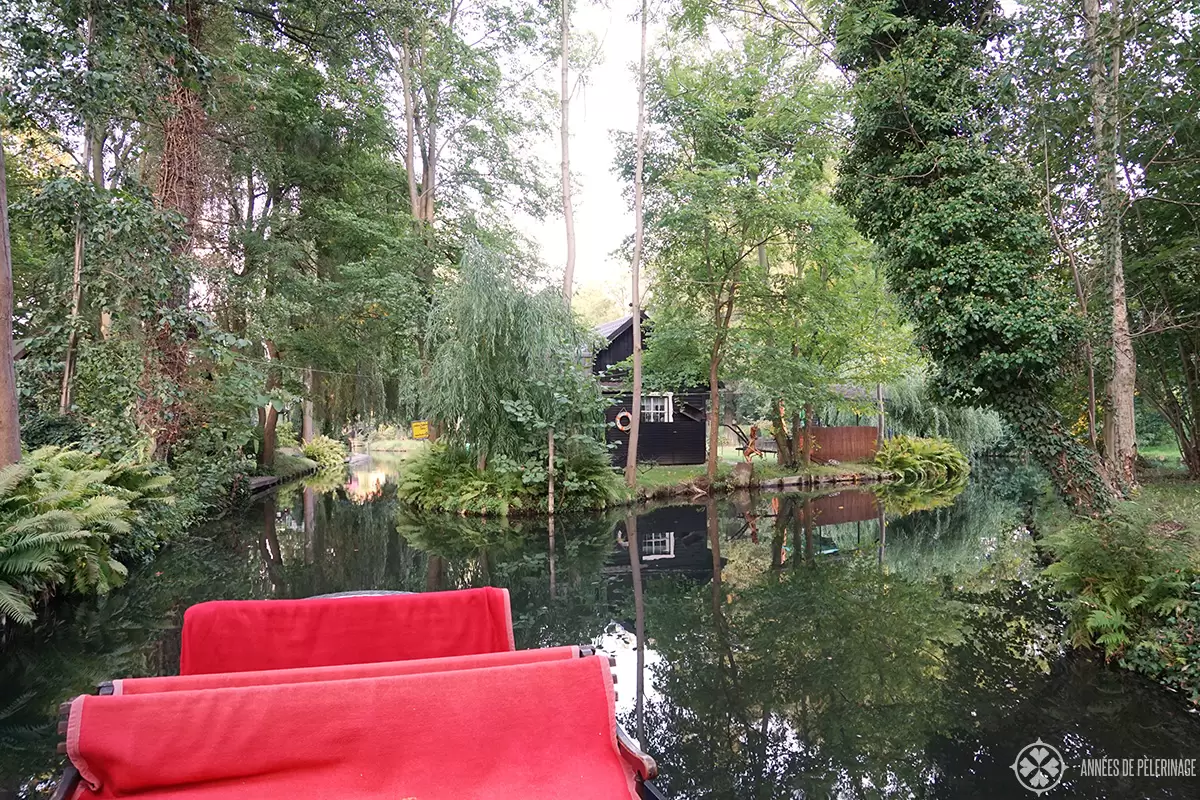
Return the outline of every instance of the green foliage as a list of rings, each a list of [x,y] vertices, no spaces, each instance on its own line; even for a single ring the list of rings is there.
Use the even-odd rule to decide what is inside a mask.
[[[172,479],[131,463],[112,463],[80,451],[47,446],[25,455],[19,463],[0,469],[0,620],[29,625],[36,617],[35,604],[59,590],[82,594],[105,593],[123,581],[127,570],[115,557],[118,550],[135,557],[156,547],[160,531],[148,523],[153,522],[152,508],[174,500],[165,490]]]
[[[1200,580],[1193,580],[1190,586],[1162,623],[1142,633],[1133,645],[1126,648],[1121,658],[1121,665],[1142,673],[1184,694],[1194,706],[1200,706],[1200,643]]]
[[[552,290],[534,291],[521,280],[517,262],[506,255],[473,240],[464,251],[457,280],[443,290],[432,307],[429,330],[432,366],[425,390],[429,418],[442,429],[442,438],[457,448],[468,447],[482,466],[497,458],[524,460],[554,429],[558,434],[587,433],[598,441],[602,436],[602,401],[598,383],[578,357],[587,340],[576,325],[560,295]]]
[[[53,445],[62,447],[79,443],[85,434],[84,428],[79,421],[68,416],[55,414],[36,414],[21,423],[21,440],[27,448],[36,449],[46,445]]]
[[[478,470],[471,451],[439,444],[407,461],[397,491],[399,499],[422,510],[491,516],[519,515],[546,511],[547,467],[545,457],[539,452],[522,459],[501,456],[491,460],[486,469]],[[556,467],[556,512],[602,508],[621,498],[620,483],[611,466],[608,451],[589,436],[577,436],[563,440]]]
[[[1186,10],[1174,0],[1143,0],[1134,7],[1119,4],[1100,9],[1100,28],[1092,33],[1111,54],[1120,78],[1113,87],[1115,112],[1105,120],[1119,144],[1122,204],[1135,212],[1118,215],[1138,370],[1138,400],[1154,406],[1164,415],[1192,476],[1200,478],[1200,386],[1194,377],[1197,348],[1195,317],[1200,301],[1195,275],[1200,262],[1200,245],[1191,204],[1200,187],[1194,154],[1200,151],[1200,64],[1194,56],[1195,5]],[[1110,217],[1101,206],[1093,126],[1096,113],[1088,29],[1078,3],[1071,0],[1032,0],[1015,19],[1011,71],[1017,86],[1019,124],[1011,127],[1011,136],[1038,168],[1044,206],[1057,232],[1059,262],[1078,268],[1095,341],[1102,341],[1111,323],[1107,280],[1091,266],[1104,257],[1100,247]],[[1103,350],[1095,363],[1102,382],[1111,364]],[[1141,445],[1144,414],[1139,414],[1137,429]]]
[[[322,470],[340,470],[344,467],[349,451],[345,444],[340,441],[321,434],[302,446],[302,452],[308,458],[318,463]]]
[[[1187,559],[1178,542],[1162,534],[1152,514],[1134,504],[1124,504],[1102,519],[1079,519],[1046,537],[1041,544],[1056,560],[1044,572],[1065,597],[1060,603],[1070,618],[1070,632],[1076,645],[1102,644],[1108,657],[1122,656],[1143,628],[1170,618],[1181,618],[1192,602],[1189,598],[1195,578],[1189,574]]]
[[[710,368],[720,368],[729,351],[736,308],[747,288],[769,295],[773,278],[796,272],[827,240],[838,239],[836,214],[828,214],[829,205],[811,197],[825,178],[825,158],[831,154],[836,94],[817,77],[817,61],[791,50],[770,36],[747,35],[739,47],[714,53],[680,47],[650,67],[647,104],[651,132],[645,158],[646,264],[655,286],[650,305],[655,328],[649,340],[645,366],[650,384],[676,388],[710,382]],[[632,178],[634,159],[632,140],[623,138],[618,162],[623,173]],[[761,244],[763,256],[779,266],[773,273],[757,253]]]
[[[1001,418],[995,411],[971,406],[959,406],[946,403],[935,396],[927,376],[920,374],[911,374],[900,380],[889,384],[886,391],[886,410],[888,427],[900,433],[915,436],[947,437],[969,457],[984,454],[1002,442],[1005,432]]]
[[[1051,268],[1049,240],[1029,175],[1006,157],[995,136],[1005,123],[1004,74],[995,68],[992,41],[1002,25],[991,2],[912,7],[898,1],[852,0],[843,7],[837,25],[837,60],[859,74],[854,90],[853,147],[841,165],[838,196],[856,218],[860,231],[878,245],[891,285],[915,320],[917,340],[934,362],[937,391],[957,404],[994,407],[1004,415],[1023,447],[1050,471],[1059,490],[1078,504],[1104,510],[1114,494],[1096,455],[1071,438],[1050,403],[1050,390],[1081,332],[1079,320],[1069,312],[1062,274]]]
[[[922,438],[895,436],[885,442],[875,457],[876,466],[899,475],[903,482],[921,484],[932,487],[960,487],[965,484],[970,468],[968,460],[954,444],[944,439]]]

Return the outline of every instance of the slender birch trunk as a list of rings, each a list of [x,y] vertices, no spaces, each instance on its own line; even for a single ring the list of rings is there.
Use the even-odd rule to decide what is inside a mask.
[[[643,186],[646,111],[645,105],[647,66],[648,0],[641,0],[641,30],[638,87],[638,106],[634,184],[634,204],[635,230],[632,269],[633,391],[631,412],[632,416],[625,472],[626,485],[635,490],[637,481],[638,442],[640,429],[642,390],[642,349],[640,271],[644,239]]]
[[[566,239],[566,259],[563,283],[563,296],[568,308],[571,304],[576,253],[576,248],[571,190],[571,178],[569,148],[569,107],[570,103],[569,68],[570,4],[569,0],[561,0],[561,23],[560,27],[561,65],[560,101],[561,105],[561,187]]]
[[[14,364],[13,321],[14,305],[10,239],[7,208],[7,188],[3,142],[0,138],[0,467],[16,463],[21,456],[17,391]]]
[[[709,418],[708,451],[706,457],[706,474],[710,484],[716,480],[717,472],[717,460],[719,445],[720,413],[719,380],[719,369],[720,359],[718,346],[714,345],[709,367],[709,401],[710,407]]]
[[[81,203],[76,216],[72,280],[72,288],[68,338],[60,389],[59,412],[63,416],[70,411],[74,376],[77,357],[79,320],[82,302],[82,275],[84,255],[84,223]],[[85,124],[84,138],[83,171],[85,175],[91,174],[92,181],[98,185],[103,183],[102,153],[97,152],[96,134],[94,125],[90,123]],[[91,71],[91,53],[94,36],[94,19],[90,14],[86,21],[87,67]]]

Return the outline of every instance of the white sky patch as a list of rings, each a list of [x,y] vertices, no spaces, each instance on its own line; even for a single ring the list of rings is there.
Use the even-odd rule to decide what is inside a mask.
[[[634,222],[621,179],[614,172],[616,149],[611,132],[635,130],[637,111],[636,67],[640,48],[640,23],[630,17],[641,5],[625,1],[608,8],[587,5],[577,9],[572,18],[573,35],[590,33],[601,46],[602,60],[590,68],[585,80],[576,90],[570,105],[571,152],[576,240],[575,286],[621,280],[628,274],[629,264],[614,253],[632,233]],[[566,254],[565,232],[562,214],[558,210],[541,221],[527,217],[516,220],[518,227],[541,246],[542,256],[553,273],[561,276]],[[550,168],[557,187],[561,155],[555,114],[555,134],[539,144],[538,154]],[[648,43],[652,53],[655,38],[652,24]],[[574,83],[579,76],[573,72],[570,80]]]

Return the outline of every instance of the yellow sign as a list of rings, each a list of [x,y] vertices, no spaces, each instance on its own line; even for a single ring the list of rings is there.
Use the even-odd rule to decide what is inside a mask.
[[[425,420],[412,421],[412,439],[424,440],[429,438],[429,422]]]

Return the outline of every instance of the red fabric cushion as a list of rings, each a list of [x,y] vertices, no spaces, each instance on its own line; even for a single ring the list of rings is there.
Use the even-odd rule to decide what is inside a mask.
[[[579,646],[560,647],[430,659],[289,669],[125,679],[113,681],[115,695],[128,695],[262,685],[302,683],[484,668],[575,658],[579,657]]]
[[[183,619],[180,674],[236,672],[445,657],[514,650],[509,596],[506,589],[483,588],[460,591],[293,600],[217,601],[199,604],[188,609]]]
[[[634,775],[619,755],[615,737],[614,696],[608,660],[596,656],[513,666],[309,683],[77,698],[73,703],[68,728],[68,754],[85,779],[75,799],[133,797],[154,800],[296,800],[306,798],[349,800],[511,800],[541,798],[615,800],[636,798]]]

